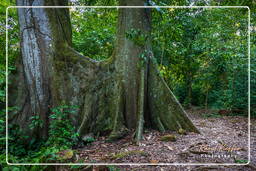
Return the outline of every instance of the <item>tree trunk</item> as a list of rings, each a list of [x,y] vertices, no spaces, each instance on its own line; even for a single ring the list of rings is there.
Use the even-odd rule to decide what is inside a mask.
[[[205,98],[205,110],[209,109],[208,108],[208,99],[209,89],[207,87]]]
[[[18,114],[12,117],[12,121],[17,124],[28,133],[39,138],[43,138],[47,137],[50,108],[59,105],[75,105],[79,106],[77,113],[71,119],[81,136],[89,133],[93,133],[99,135],[109,133],[109,140],[114,140],[122,137],[129,130],[135,130],[136,140],[139,141],[142,137],[143,129],[145,126],[152,127],[161,131],[168,130],[177,130],[180,128],[190,131],[199,132],[189,118],[165,82],[161,77],[157,69],[151,47],[150,31],[151,27],[151,23],[150,10],[141,8],[119,8],[118,28],[116,46],[112,57],[104,61],[95,61],[81,55],[72,49],[71,36],[71,28],[68,9],[21,8],[19,11],[19,18],[21,37],[22,61],[22,70],[18,72],[24,77],[23,81],[19,81],[20,87],[17,94],[20,94],[14,104],[20,108]],[[52,4],[50,0],[39,0],[32,3],[28,0],[24,0],[17,3],[19,5],[67,5],[67,1],[59,0],[55,0]],[[32,130],[28,130],[29,118],[34,115],[39,115],[44,124],[42,131],[39,128]],[[119,5],[144,5],[146,0],[122,0]]]
[[[44,124],[42,129],[38,128],[33,132],[36,136],[43,137],[47,137],[49,108],[51,107],[53,101],[54,90],[51,83],[53,82],[55,69],[54,66],[54,55],[56,52],[56,42],[67,43],[71,45],[71,27],[68,13],[68,9],[57,9],[53,10],[38,8],[19,8],[18,10],[20,29],[22,60],[22,74],[24,74],[19,81],[23,82],[24,86],[18,91],[23,95],[18,97],[15,104],[20,107],[19,115],[15,119],[24,130],[30,131],[27,129],[29,122],[30,116],[38,115]],[[26,0],[22,1],[17,1],[17,5],[23,6],[38,5],[47,5],[48,2],[44,2],[43,0],[33,1]],[[67,25],[62,31],[61,25]],[[56,14],[61,17],[57,19],[54,14]],[[57,27],[54,29],[51,27]]]
[[[189,108],[193,107],[192,106],[192,76],[191,72],[187,71],[189,72],[186,72],[186,83],[187,95],[185,99],[186,103],[186,107]],[[190,61],[186,61],[189,62],[190,64]]]

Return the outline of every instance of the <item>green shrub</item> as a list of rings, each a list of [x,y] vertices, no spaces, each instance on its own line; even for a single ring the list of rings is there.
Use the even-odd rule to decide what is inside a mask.
[[[75,129],[72,125],[70,118],[73,114],[77,112],[77,106],[72,106],[63,105],[51,109],[50,121],[49,126],[49,136],[47,141],[41,139],[37,139],[33,138],[27,143],[29,137],[24,134],[18,125],[9,125],[9,147],[8,145],[9,153],[9,162],[18,163],[37,163],[54,162],[58,161],[57,154],[59,151],[71,148],[78,140],[78,133],[75,132]],[[29,126],[32,129],[43,126],[43,122],[42,122],[37,115],[30,118],[31,122]],[[1,148],[1,152],[5,152],[5,137],[0,137]],[[5,126],[0,125],[0,133],[4,135]],[[28,170],[39,168],[34,166]],[[0,123],[4,122],[1,116]],[[5,155],[1,155],[1,159],[5,157]]]
[[[75,114],[77,111],[77,107],[75,106],[71,106],[63,105],[53,108],[51,111],[50,120],[51,118],[49,129],[49,137],[47,142],[45,143],[48,145],[53,145],[51,146],[70,148],[78,139],[79,134],[75,132],[75,128],[73,127],[71,122],[70,119],[71,115]]]

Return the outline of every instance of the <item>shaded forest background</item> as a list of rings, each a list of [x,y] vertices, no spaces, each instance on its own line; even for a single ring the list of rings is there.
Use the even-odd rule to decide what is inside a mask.
[[[194,9],[161,9],[153,11],[153,50],[158,62],[160,71],[163,76],[181,103],[186,107],[196,106],[205,108],[224,109],[228,110],[235,109],[239,109],[244,110],[245,116],[248,105],[248,68],[247,21],[247,9],[214,9],[210,10]],[[92,13],[83,13],[84,9],[79,9],[72,13],[73,34],[74,46],[78,51],[87,56],[98,60],[107,59],[111,54],[113,49],[115,36],[115,27],[117,14],[115,10],[111,9],[104,10],[100,9],[94,10],[87,9]],[[89,32],[85,30],[94,30]],[[252,99],[252,107],[254,103]]]
[[[185,108],[209,109],[217,111],[211,115],[231,114],[232,115],[241,115],[247,117],[248,113],[248,8],[232,9],[169,9],[157,8],[152,10],[152,23],[153,51],[157,61],[161,73],[171,89]],[[110,57],[114,48],[117,18],[117,9],[98,9],[74,8],[70,9],[73,33],[73,44],[75,49],[82,54],[96,60],[102,60]],[[255,85],[256,81],[256,48],[255,3],[252,1],[243,1],[243,4],[237,4],[231,1],[211,1],[207,3],[203,1],[176,1],[172,3],[162,0],[155,3],[159,5],[186,5],[190,4],[197,5],[245,5],[250,6],[251,10],[251,73],[251,100],[251,116],[256,117],[256,89]],[[1,109],[0,118],[0,139],[1,163],[5,164],[5,103],[6,99],[5,60],[5,8],[10,5],[15,5],[15,1],[0,1],[0,36],[0,105]],[[20,57],[18,22],[17,21],[17,11],[14,9],[9,9],[8,30],[8,38],[9,42],[8,47],[8,74],[16,73],[16,62]],[[20,161],[20,157],[25,155],[30,160],[34,162],[42,162],[43,158],[39,155],[51,154],[58,149],[46,149],[39,151],[33,146],[38,146],[38,144],[30,144],[33,150],[28,152],[26,147],[16,139],[12,139],[17,132],[11,132],[10,141],[14,143],[9,147],[10,153],[19,155],[10,155],[12,162]],[[117,5],[116,1],[71,1],[69,5]],[[7,110],[16,110],[11,108]]]

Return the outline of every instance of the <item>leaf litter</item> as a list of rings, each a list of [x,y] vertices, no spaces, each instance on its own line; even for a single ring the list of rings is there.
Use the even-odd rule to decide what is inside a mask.
[[[115,142],[105,142],[106,137],[98,137],[95,142],[93,142],[81,148],[74,150],[80,160],[86,163],[150,163],[156,165],[160,163],[247,163],[248,159],[248,120],[246,117],[236,116],[227,116],[207,118],[204,116],[206,112],[213,112],[209,111],[200,112],[192,110],[188,112],[193,122],[201,132],[201,134],[192,133],[181,130],[176,132],[172,131],[167,131],[163,133],[153,130],[144,130],[143,139],[138,145],[133,141],[132,132],[125,137]],[[222,166],[218,167],[202,166],[184,166],[188,169],[199,170],[212,170],[216,169],[231,170],[251,170],[255,170],[256,157],[251,157],[251,163],[246,166]],[[255,126],[256,120],[252,118],[252,122],[251,143],[251,154],[255,156],[256,152],[255,135],[256,130]],[[140,168],[159,170],[168,169],[175,170],[175,167],[171,166],[140,166]],[[170,135],[175,136],[177,140],[173,141],[161,141],[161,137]],[[134,168],[138,166],[117,166],[121,169]]]

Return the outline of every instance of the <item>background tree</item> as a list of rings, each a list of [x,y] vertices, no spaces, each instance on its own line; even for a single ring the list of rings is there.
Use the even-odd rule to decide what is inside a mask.
[[[248,64],[247,47],[247,34],[248,26],[247,19],[248,11],[245,7],[244,9],[200,9],[186,10],[176,9],[162,10],[162,17],[160,18],[155,15],[155,20],[162,20],[155,27],[165,28],[164,31],[158,31],[153,32],[154,36],[154,44],[160,46],[154,46],[154,51],[160,63],[161,72],[168,83],[181,102],[186,105],[203,106],[218,109],[242,109],[246,114],[247,104],[247,90],[248,86],[247,75]],[[169,23],[175,23],[171,30],[166,29]],[[171,22],[167,22],[166,18],[170,18]],[[241,97],[236,102],[236,96]],[[164,39],[164,37],[169,37],[169,39]]]

